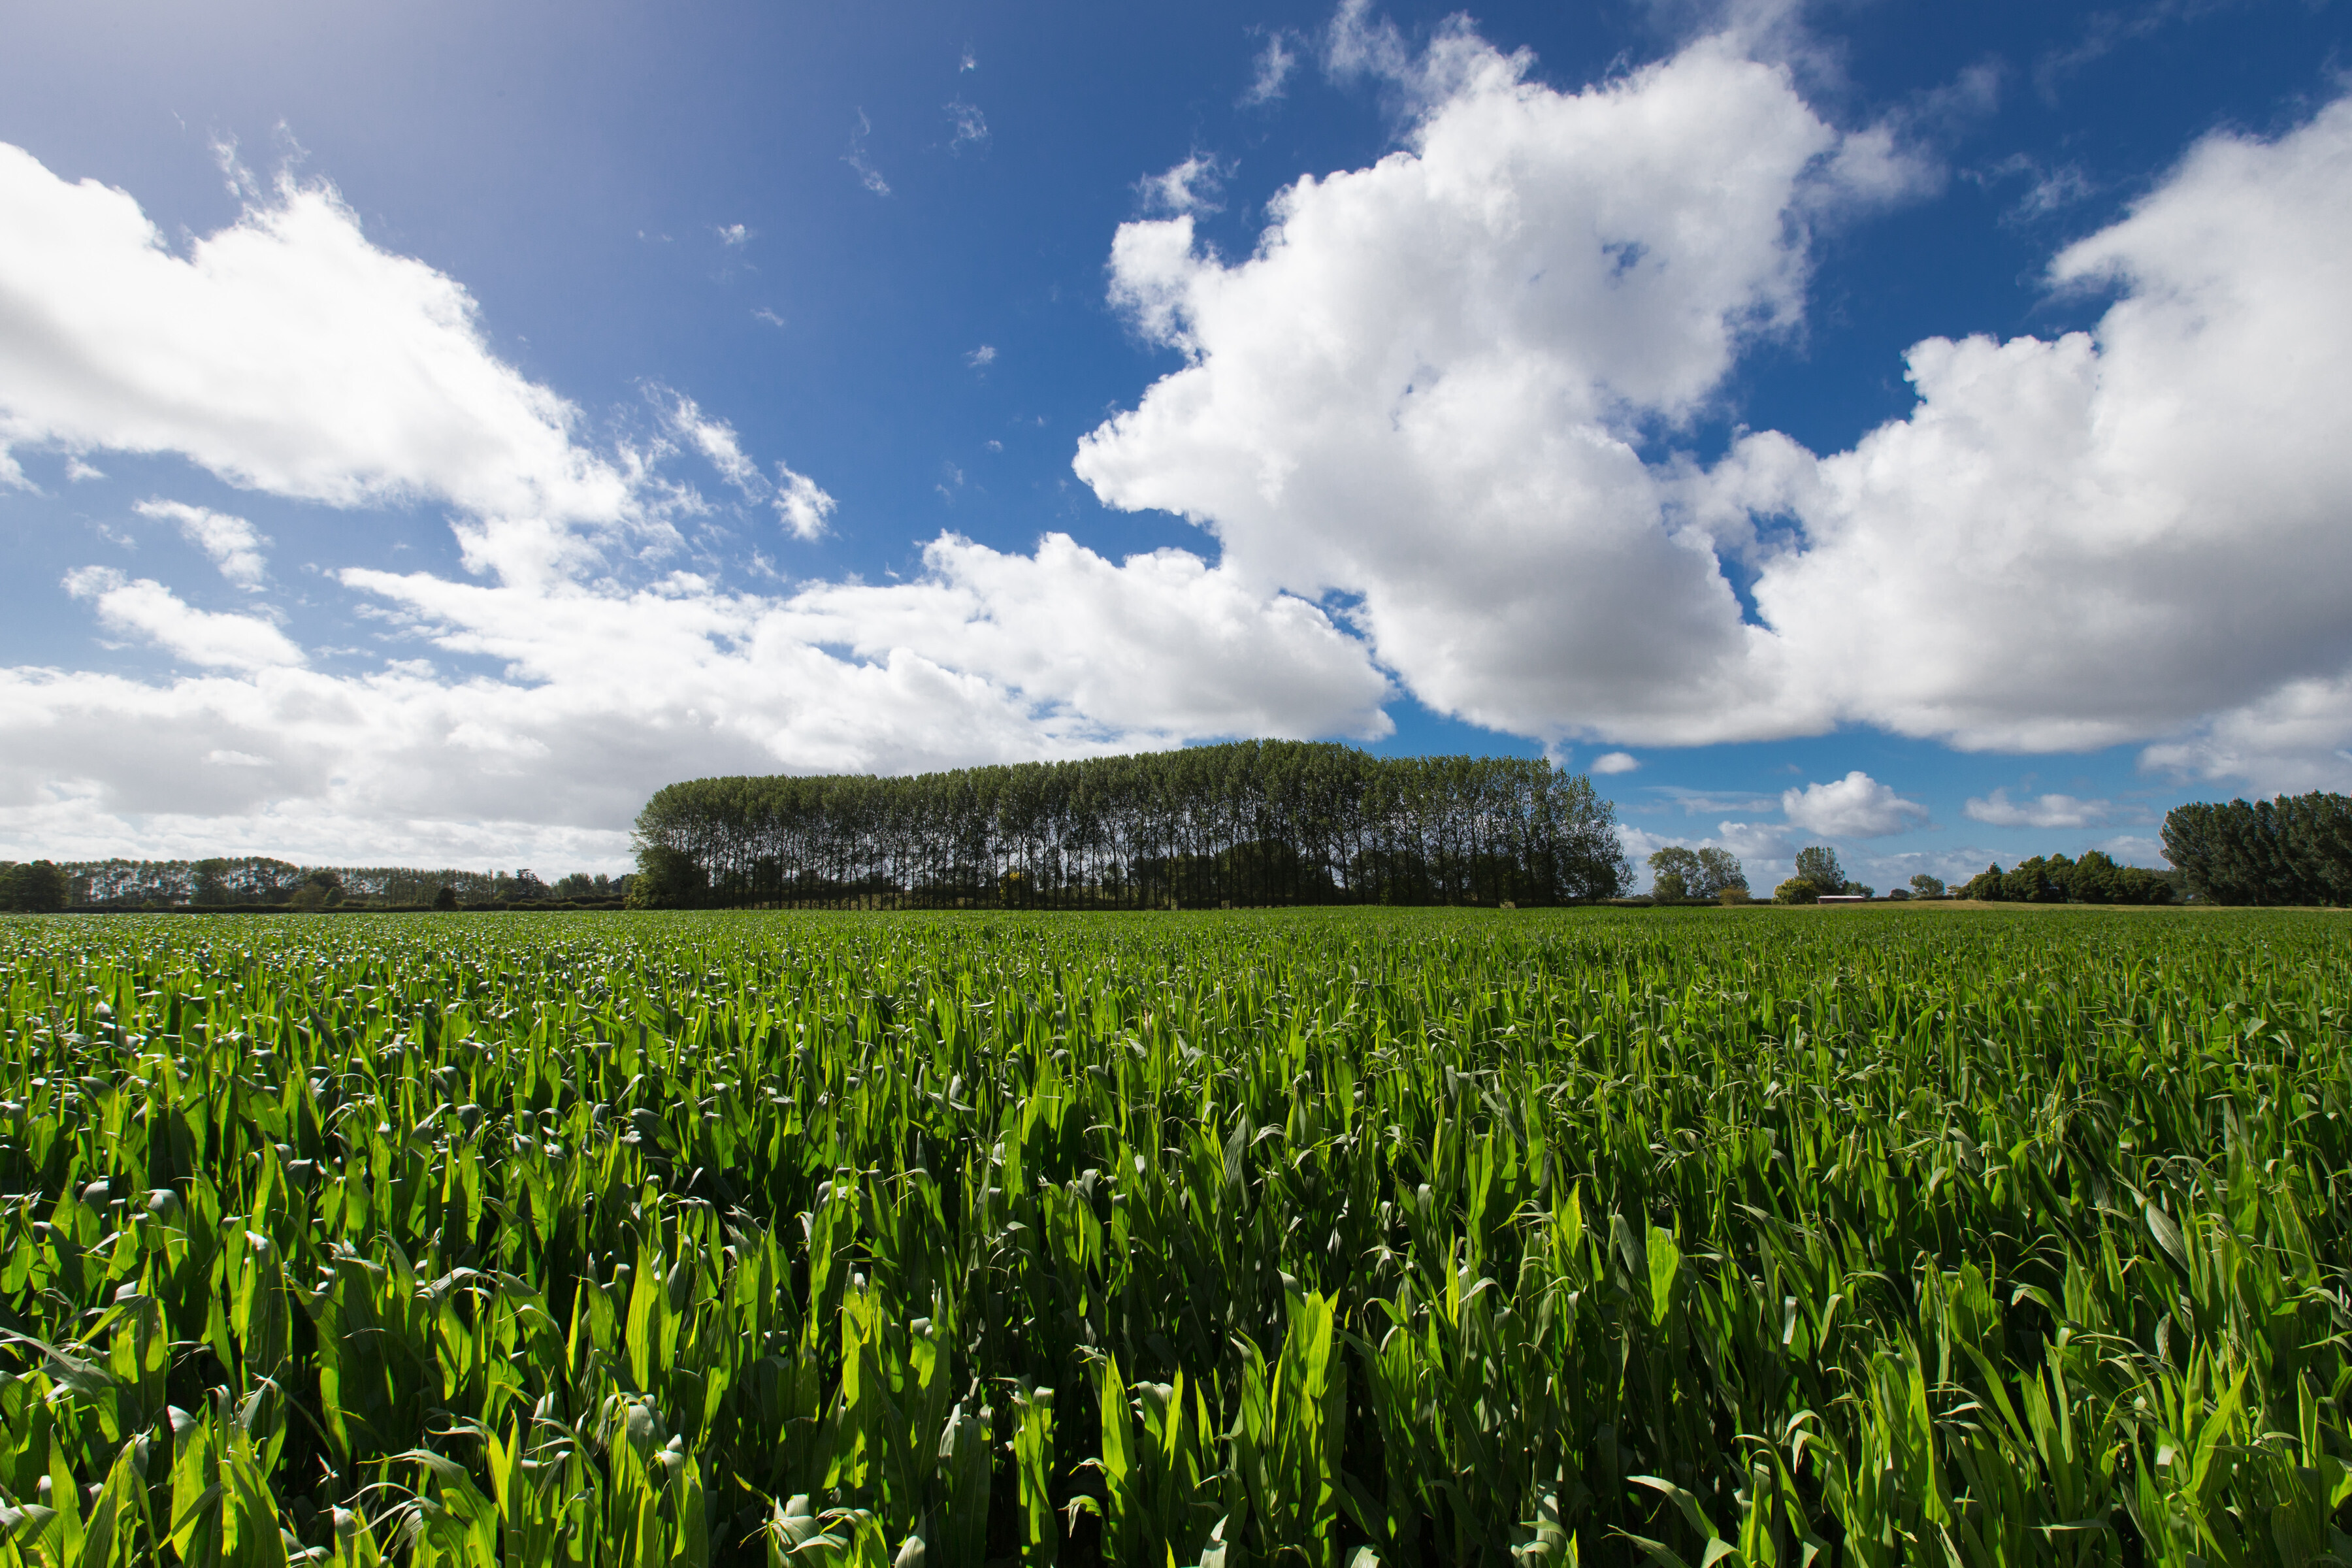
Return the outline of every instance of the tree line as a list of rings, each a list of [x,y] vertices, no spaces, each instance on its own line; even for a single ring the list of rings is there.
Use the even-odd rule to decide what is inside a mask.
[[[2075,860],[2063,855],[2032,857],[2006,871],[1996,862],[1966,884],[1960,895],[1964,899],[2014,902],[2141,905],[2169,903],[2175,896],[2172,883],[2164,874],[2138,867],[2120,865],[2103,852],[2093,848]]]
[[[112,859],[0,866],[0,908],[39,910],[69,908],[129,910],[151,908],[326,908],[352,905],[456,908],[473,905],[623,898],[629,879],[577,872],[550,885],[527,868],[508,871],[414,868],[303,866],[266,856],[166,860]]]
[[[644,906],[1147,908],[1347,903],[1538,905],[1613,897],[1628,889],[1633,870],[1616,837],[1613,810],[1587,779],[1538,760],[1465,756],[1381,758],[1338,743],[1253,741],[1152,753],[971,768],[912,776],[839,775],[707,778],[668,785],[652,796],[635,824],[640,869],[630,901]]]
[[[2352,905],[2352,798],[2340,794],[2315,792],[2259,802],[2193,803],[2173,808],[2161,829],[2166,856],[2182,873],[2189,890],[2202,902],[2249,905]]]

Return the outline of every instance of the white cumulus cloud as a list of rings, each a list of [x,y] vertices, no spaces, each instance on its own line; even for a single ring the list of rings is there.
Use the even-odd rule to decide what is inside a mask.
[[[1832,838],[1885,837],[1926,825],[1930,815],[1924,805],[1900,796],[1892,787],[1875,780],[1861,770],[1853,770],[1840,780],[1786,790],[1781,796],[1782,812],[1790,824],[1804,831]]]
[[[174,253],[130,195],[90,181],[66,183],[19,147],[0,145],[0,446],[181,454],[236,485],[344,507],[418,498],[446,501],[478,515],[533,515],[588,521],[616,521],[628,507],[629,483],[621,467],[574,444],[575,408],[501,362],[488,345],[465,289],[423,263],[374,247],[332,188],[284,182],[232,226]]]
[[[2352,444],[2342,441],[2336,413],[2352,401],[2352,103],[2338,101],[2273,142],[2228,133],[2209,138],[2121,221],[2061,252],[2051,271],[2060,286],[2099,283],[2122,292],[2093,331],[2057,338],[1927,340],[1909,353],[1919,406],[1844,452],[1813,464],[1779,436],[1749,439],[1751,499],[1802,523],[1802,547],[1766,555],[1754,596],[1780,639],[1790,681],[1830,695],[1846,717],[1974,746],[2056,750],[2147,739],[2206,721],[2260,750],[2264,729],[2300,752],[2311,721],[2341,736],[2352,634],[2339,586],[2352,573]]]
[[[1396,84],[1413,115],[1402,149],[1369,167],[1298,182],[1276,198],[1254,253],[1227,260],[1200,244],[1187,213],[1126,225],[1114,240],[1110,295],[1141,333],[1189,361],[1083,442],[1076,468],[1108,505],[1171,510],[1212,532],[1227,566],[1271,587],[1350,598],[1352,620],[1412,693],[1438,710],[1542,740],[1675,745],[1822,731],[1849,721],[1983,749],[2062,750],[2143,742],[2152,767],[2300,786],[2352,783],[2352,626],[2337,585],[2352,577],[2352,455],[2336,412],[2352,404],[2352,101],[2336,101],[2273,140],[2227,132],[2204,139],[2121,218],[2052,259],[2050,287],[2115,291],[2095,330],[2059,337],[1927,339],[1907,353],[1916,408],[1825,458],[1770,430],[1746,437],[1714,468],[1643,461],[1636,447],[1711,407],[1750,343],[1801,321],[1812,224],[1822,213],[1917,192],[1925,174],[1885,125],[1841,131],[1735,33],[1578,93],[1551,89],[1456,23],[1417,54],[1364,4],[1349,0],[1325,40],[1328,68]],[[1749,574],[1756,613],[1744,616],[1725,568]]]
[[[1427,704],[1487,726],[1558,741],[1582,733],[1656,744],[1786,731],[1821,721],[1819,700],[1772,679],[1773,638],[1742,620],[1707,540],[1664,525],[1662,484],[1634,447],[1645,426],[1698,413],[1748,341],[1796,319],[1808,267],[1799,202],[1844,142],[1800,96],[1789,74],[1712,38],[1618,80],[1569,94],[1527,80],[1528,64],[1456,29],[1441,37],[1414,79],[1446,85],[1396,153],[1368,168],[1298,181],[1271,203],[1272,224],[1252,256],[1229,263],[1196,244],[1190,214],[1124,225],[1113,243],[1111,294],[1144,335],[1182,350],[1190,362],[1082,442],[1076,468],[1108,505],[1174,510],[1212,531],[1234,571],[1310,596],[1343,592],[1381,659]],[[1358,69],[1406,70],[1393,37],[1350,12],[1335,33],[1334,58]]]

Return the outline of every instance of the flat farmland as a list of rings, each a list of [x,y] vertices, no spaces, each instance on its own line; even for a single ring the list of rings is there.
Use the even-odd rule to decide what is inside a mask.
[[[1356,1564],[2295,1564],[2351,1558],[2352,926],[2320,913],[1912,910],[1286,911],[1096,916],[730,914],[61,918],[0,921],[1,1563]]]

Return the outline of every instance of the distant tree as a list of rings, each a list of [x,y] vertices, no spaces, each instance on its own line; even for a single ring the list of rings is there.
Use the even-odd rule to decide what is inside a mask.
[[[1889,889],[1885,896],[1890,901],[1907,901],[1912,896],[1908,889],[1899,886]]]
[[[2114,902],[2121,904],[2164,904],[2173,902],[2177,895],[2174,880],[2159,872],[2135,866],[2121,866],[2116,871]]]
[[[1698,855],[1686,847],[1666,847],[1653,852],[1646,862],[1653,874],[1652,897],[1662,901],[1673,901],[1707,895],[1701,890],[1706,874]]]
[[[510,876],[505,873],[497,873],[493,885],[493,898],[501,901],[539,901],[550,897],[550,889],[529,868],[519,868]]]
[[[22,912],[53,912],[65,907],[70,897],[70,883],[65,872],[52,862],[46,859],[7,866],[0,871],[0,910]]]
[[[1802,877],[1792,877],[1778,886],[1774,891],[1773,901],[1780,904],[1812,904],[1819,900],[1822,891],[1818,885]]]
[[[1669,847],[1653,852],[1647,863],[1654,875],[1653,897],[1662,900],[1687,899],[1714,900],[1735,889],[1744,896],[1748,889],[1738,860],[1723,848]]]
[[[1867,885],[1851,879],[1844,882],[1838,891],[1844,895],[1868,899],[1874,896],[1874,889]]]
[[[1915,896],[1927,899],[1942,898],[1946,892],[1946,883],[1941,879],[1926,872],[1913,875],[1910,880],[1910,889]]]
[[[1748,893],[1748,884],[1739,861],[1726,849],[1710,847],[1698,848],[1696,857],[1704,875],[1698,885],[1703,890],[1697,896],[1717,898],[1736,890],[1743,899]]]
[[[1959,898],[1975,900],[2000,900],[2004,896],[2001,889],[2004,873],[1998,862],[1990,865],[1985,872],[1977,875],[1959,890]]]
[[[457,889],[451,885],[444,884],[436,889],[432,900],[432,908],[436,910],[457,910],[460,906]]]
[[[1796,878],[1810,883],[1821,893],[1836,893],[1843,888],[1846,879],[1834,850],[1831,847],[1815,846],[1799,850],[1794,868]]]
[[[2063,855],[2055,857],[2034,856],[2020,863],[2000,878],[1999,898],[2004,901],[2048,903],[2065,902],[2067,884],[2073,870],[2073,862]]]

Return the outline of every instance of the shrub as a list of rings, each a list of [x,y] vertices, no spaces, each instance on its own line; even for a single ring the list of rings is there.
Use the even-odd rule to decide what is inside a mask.
[[[1811,904],[1818,902],[1822,892],[1816,884],[1802,878],[1792,878],[1783,881],[1775,890],[1772,900],[1777,904]]]

